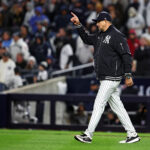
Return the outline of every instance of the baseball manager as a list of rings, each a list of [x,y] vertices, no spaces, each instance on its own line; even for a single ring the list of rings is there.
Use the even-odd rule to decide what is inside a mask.
[[[91,143],[93,134],[98,123],[101,117],[107,102],[108,102],[110,106],[114,113],[116,113],[120,121],[127,132],[127,138],[119,143],[134,143],[140,141],[140,137],[138,136],[126,111],[120,98],[119,94],[118,87],[123,76],[125,77],[125,84],[128,86],[133,86],[133,81],[131,71],[131,65],[132,61],[131,54],[124,35],[112,25],[111,21],[111,17],[108,12],[102,11],[97,18],[92,20],[96,23],[98,28],[98,32],[94,34],[90,34],[83,26],[80,22],[78,17],[72,12],[72,16],[71,20],[77,28],[79,34],[84,42],[85,43],[94,46],[94,66],[97,78],[100,82],[100,86],[95,101],[91,118],[88,127],[83,134],[75,136],[75,139],[81,142],[87,143]]]

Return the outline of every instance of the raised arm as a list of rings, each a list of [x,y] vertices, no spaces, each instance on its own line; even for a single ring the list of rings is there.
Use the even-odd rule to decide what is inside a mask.
[[[78,17],[72,12],[71,11],[72,18],[70,19],[72,23],[73,21],[74,25],[76,25],[78,32],[84,43],[88,44],[89,45],[94,45],[95,40],[96,36],[95,34],[89,34],[89,33],[83,26],[80,22]]]

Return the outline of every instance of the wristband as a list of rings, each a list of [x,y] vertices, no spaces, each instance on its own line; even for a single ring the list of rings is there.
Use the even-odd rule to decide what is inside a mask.
[[[132,75],[131,73],[125,73],[125,78],[129,79],[133,76]]]

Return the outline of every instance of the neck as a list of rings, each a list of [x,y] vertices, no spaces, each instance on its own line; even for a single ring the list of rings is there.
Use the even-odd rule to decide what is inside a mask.
[[[108,22],[105,27],[104,30],[104,32],[108,30],[108,29],[112,24],[109,22]]]

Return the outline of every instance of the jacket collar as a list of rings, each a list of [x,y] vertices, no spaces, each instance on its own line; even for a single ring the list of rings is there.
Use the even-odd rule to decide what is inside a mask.
[[[107,33],[111,31],[113,29],[113,25],[110,25],[108,29],[104,32],[102,33]]]

